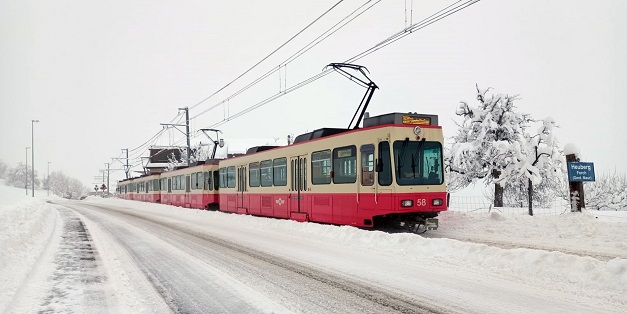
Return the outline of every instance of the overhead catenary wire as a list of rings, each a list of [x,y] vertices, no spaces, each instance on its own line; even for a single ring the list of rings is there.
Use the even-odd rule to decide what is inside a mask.
[[[357,61],[397,41],[414,32],[432,24],[480,1],[481,0],[472,0],[466,1],[460,4],[461,0],[448,6],[417,23],[413,24],[394,34],[366,50],[346,60],[345,63],[349,63]],[[279,92],[233,115],[229,115],[208,127],[214,127],[222,125],[229,121],[246,114],[275,100],[286,94],[303,87],[329,74],[333,70],[327,69],[288,88],[285,85],[285,90]],[[284,64],[282,63],[248,85],[244,88],[239,90],[228,98],[194,116],[190,120],[195,118],[215,108],[231,99],[239,94],[248,87],[253,85],[279,70]],[[234,79],[225,86],[215,93],[206,98],[202,101],[191,107],[192,108],[196,107],[212,97],[220,91],[236,81]],[[320,42],[308,48],[311,42],[298,52],[290,57],[287,62],[294,60],[289,59],[302,51],[307,51]],[[364,10],[358,15],[352,18],[349,22],[365,12]],[[337,29],[322,39],[326,38],[340,29]],[[174,145],[181,142],[185,139],[174,142]],[[370,8],[382,0],[379,0],[368,8]],[[240,78],[251,70],[239,76],[236,80]],[[255,67],[267,58],[265,58],[254,66]],[[324,34],[313,40],[318,40]],[[196,133],[193,138],[197,137],[199,132]]]
[[[377,1],[365,9],[363,8],[373,0],[368,0],[363,4],[312,41],[282,62],[280,65],[272,69],[254,81],[219,103],[190,118],[192,120],[201,115],[229,101],[229,100],[273,74],[283,66],[284,67],[289,63],[293,61],[345,26],[359,16],[382,0]],[[336,3],[321,15],[314,20],[267,56],[258,62],[246,71],[220,89],[193,106],[190,109],[194,108],[203,103],[242,77],[256,67],[306,30],[338,6],[343,0]],[[134,151],[146,145],[145,143],[132,150]],[[346,20],[357,13],[358,14],[347,22]],[[179,114],[170,122],[174,121],[177,117],[183,117]],[[344,22],[344,24],[338,27],[337,26]],[[224,118],[229,119],[228,115]],[[150,138],[147,142],[151,140]]]
[[[324,32],[295,53],[290,56],[278,65],[274,67],[242,88],[238,90],[223,100],[204,110],[191,117],[190,120],[194,119],[226,103],[230,100],[247,90],[261,82],[276,72],[280,71],[281,67],[285,67],[292,62],[316,46],[341,29],[350,23],[355,19],[382,1],[382,0],[375,1],[374,3],[367,7],[365,6],[373,0],[369,0],[360,6]],[[283,87],[288,88],[285,84]]]
[[[234,79],[218,90],[196,104],[190,107],[190,109],[193,109],[206,101],[217,94],[248,73],[270,57],[309,28],[314,24],[344,1],[345,0],[340,0],[331,7],[332,8],[327,9],[323,14],[319,16],[298,32],[289,39],[274,50],[270,53]]]
[[[480,1],[481,0],[469,0],[459,4],[463,0],[459,0],[424,19],[407,27],[360,53],[344,61],[344,63],[351,63],[359,60],[397,41],[414,32],[432,24]],[[305,86],[314,81],[330,73],[331,70],[323,70],[322,72],[311,77],[283,91],[273,95],[239,112],[234,115],[230,115],[222,120],[209,127],[215,127],[223,124],[231,120],[260,107],[290,92]],[[196,115],[193,118],[197,117],[220,105],[223,101]]]

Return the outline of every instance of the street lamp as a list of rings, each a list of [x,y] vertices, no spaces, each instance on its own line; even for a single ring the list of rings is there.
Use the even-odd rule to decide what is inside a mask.
[[[31,161],[32,159],[32,170],[31,174],[32,190],[32,197],[34,197],[34,124],[35,122],[39,122],[39,120],[31,120],[32,122],[32,142],[31,147],[32,147],[31,151],[32,155]]]
[[[47,163],[48,168],[47,166],[47,170],[47,196],[49,196],[50,181],[49,180],[49,167],[51,162],[49,160]]]
[[[26,147],[26,156],[25,173],[25,186],[26,196],[28,196],[28,173],[27,169],[28,163],[28,151],[30,148],[31,147]]]

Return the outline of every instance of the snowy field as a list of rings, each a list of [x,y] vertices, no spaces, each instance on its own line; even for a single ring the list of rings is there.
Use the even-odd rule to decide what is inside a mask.
[[[203,211],[114,199],[90,197],[83,201],[68,201],[51,197],[27,197],[24,190],[6,186],[0,183],[0,312],[10,313],[53,312],[161,312],[170,310],[139,272],[133,272],[133,259],[115,244],[112,236],[84,215],[58,209],[47,200],[124,208],[127,212],[148,213],[170,223],[191,228],[220,230],[234,242],[263,249],[279,255],[315,265],[316,261],[292,245],[273,245],[262,240],[266,238],[290,238],[301,246],[351,252],[359,252],[360,256],[378,256],[373,261],[385,264],[385,257],[394,257],[431,273],[433,291],[421,290],[435,303],[449,306],[459,312],[490,313],[546,312],[613,313],[627,313],[627,211],[570,213],[555,215],[530,216],[493,211],[483,212],[450,211],[440,215],[440,229],[420,236],[402,233],[393,234],[342,227]],[[54,254],[63,248],[63,230],[60,226],[62,215],[74,215],[84,221],[104,266],[103,274],[94,274],[95,278],[107,277],[109,286],[105,292],[108,303],[85,306],[90,294],[69,284],[51,283],[51,276],[72,276],[71,270],[61,274],[52,264]],[[413,291],[427,278],[413,278],[404,286],[374,269],[371,276],[382,285]],[[324,266],[336,272],[354,276],[350,262],[337,257]],[[521,288],[527,295],[499,295],[495,292],[504,282]],[[274,307],[271,302],[262,303],[254,312],[289,312],[293,311]],[[479,280],[484,287],[494,286],[494,290],[464,289],[464,285]],[[445,273],[434,272],[450,269],[451,275],[460,281],[437,281],[437,277],[445,277]],[[526,302],[525,297],[539,294],[538,303]],[[50,289],[59,291],[53,298],[41,291]],[[450,291],[464,291],[464,295],[440,293]],[[406,276],[416,276],[409,269]]]

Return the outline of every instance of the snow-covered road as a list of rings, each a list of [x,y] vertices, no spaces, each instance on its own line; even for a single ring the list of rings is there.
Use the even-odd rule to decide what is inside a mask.
[[[304,313],[623,313],[627,308],[627,262],[624,258],[623,241],[583,247],[580,240],[551,241],[549,234],[556,231],[532,232],[538,223],[549,222],[536,230],[545,230],[551,225],[563,227],[549,218],[534,218],[492,217],[485,219],[452,213],[443,216],[442,228],[426,237],[410,234],[393,234],[342,227],[203,211],[113,199],[90,198],[84,201],[53,200],[54,204],[45,204],[45,211],[50,225],[49,238],[36,262],[5,308],[7,313],[52,312],[105,312]],[[593,243],[610,242],[603,232],[620,237],[626,225],[622,223],[604,223],[592,217],[561,217],[576,229],[578,223],[596,225],[585,230]],[[505,232],[512,225],[529,227],[517,237]],[[462,227],[463,220],[479,227]],[[603,258],[587,256],[588,251]],[[550,244],[550,250],[540,249]]]
[[[357,313],[401,312],[408,313],[433,312],[445,312],[441,309],[424,302],[418,302],[412,297],[387,291],[351,279],[345,276],[328,273],[323,269],[313,268],[263,251],[233,243],[225,239],[207,232],[191,229],[184,225],[176,224],[150,216],[108,206],[66,204],[85,216],[87,220],[100,225],[130,254],[142,273],[146,275],[152,285],[174,312],[197,313],[254,313],[258,312]]]

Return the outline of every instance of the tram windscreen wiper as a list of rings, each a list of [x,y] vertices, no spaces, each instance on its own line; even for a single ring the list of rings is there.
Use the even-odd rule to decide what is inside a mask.
[[[397,157],[397,173],[400,173],[404,163],[406,151],[409,143],[409,138],[405,138],[405,140],[403,141],[399,155]]]
[[[415,152],[416,153],[412,153],[411,159],[412,157],[412,165],[411,165],[413,173],[413,177],[416,178],[416,166],[418,166],[419,162],[415,159],[418,159],[419,153],[420,155],[420,150],[423,145],[424,144],[426,139],[425,138],[421,138],[423,139],[419,142]]]

